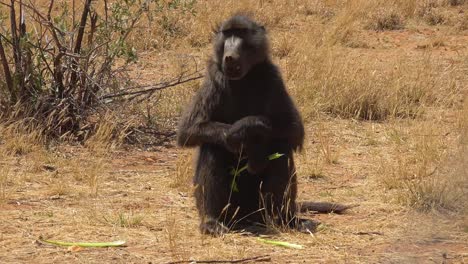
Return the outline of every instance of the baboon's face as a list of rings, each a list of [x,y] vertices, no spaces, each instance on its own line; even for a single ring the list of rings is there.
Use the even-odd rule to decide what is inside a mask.
[[[217,61],[226,78],[230,80],[239,80],[245,77],[252,68],[252,67],[266,59],[268,55],[268,46],[265,34],[265,29],[249,19],[241,16],[236,16],[224,23],[217,34],[217,40],[215,45]]]

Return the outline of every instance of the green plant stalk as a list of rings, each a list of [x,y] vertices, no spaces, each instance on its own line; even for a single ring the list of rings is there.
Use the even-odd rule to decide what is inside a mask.
[[[295,244],[287,242],[282,241],[270,240],[261,238],[257,238],[257,240],[264,243],[269,244],[285,247],[295,249],[303,249],[303,246],[298,244]]]
[[[45,240],[40,238],[39,240],[45,243],[51,244],[59,246],[69,246],[90,247],[118,247],[123,246],[127,242],[122,240],[121,240],[109,242],[69,242],[61,241],[49,240]]]

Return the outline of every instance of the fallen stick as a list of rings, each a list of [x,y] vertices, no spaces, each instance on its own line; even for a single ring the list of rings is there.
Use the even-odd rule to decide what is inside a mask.
[[[242,263],[254,261],[257,262],[270,262],[272,258],[268,255],[263,255],[265,256],[259,256],[234,260],[186,260],[170,262],[166,263],[168,264],[172,264],[191,263]]]

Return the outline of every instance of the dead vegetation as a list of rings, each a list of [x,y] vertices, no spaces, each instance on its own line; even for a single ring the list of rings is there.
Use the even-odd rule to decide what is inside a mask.
[[[138,21],[127,39],[140,59],[124,72],[131,82],[123,83],[122,87],[153,87],[161,81],[203,70],[203,61],[211,51],[209,46],[213,25],[236,11],[249,11],[266,26],[270,34],[273,55],[306,122],[307,137],[304,151],[297,155],[300,200],[326,200],[360,205],[348,214],[315,216],[324,223],[313,236],[289,232],[276,235],[276,239],[301,244],[306,250],[294,251],[258,243],[252,237],[235,234],[216,239],[199,235],[197,227],[198,217],[194,208],[191,183],[193,160],[192,153],[171,148],[171,135],[180,112],[199,85],[198,81],[187,82],[173,88],[158,90],[133,100],[109,104],[91,113],[77,135],[82,141],[63,141],[68,135],[51,141],[44,129],[57,124],[18,118],[13,112],[28,109],[14,108],[1,118],[0,129],[0,257],[2,262],[29,262],[48,263],[57,259],[67,262],[147,262],[160,263],[183,260],[243,259],[268,254],[273,263],[322,262],[425,262],[429,260],[462,263],[466,262],[468,179],[468,93],[467,2],[446,0],[410,1],[316,1],[200,1],[153,1],[166,5],[178,2],[177,8],[164,8]],[[128,248],[70,252],[57,248],[32,244],[40,235],[66,240],[128,240]],[[3,70],[0,79],[0,97],[4,98],[5,78]],[[2,30],[9,27],[7,20],[1,20]]]

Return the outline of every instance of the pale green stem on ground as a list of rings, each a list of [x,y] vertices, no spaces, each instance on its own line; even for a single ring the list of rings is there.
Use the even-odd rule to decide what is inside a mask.
[[[39,240],[45,243],[61,246],[69,246],[90,247],[118,247],[123,246],[127,242],[122,240],[121,240],[109,242],[70,242],[60,241],[48,240],[44,240],[40,238]]]
[[[270,240],[265,239],[261,238],[257,238],[257,240],[264,243],[269,244],[285,247],[295,249],[303,249],[303,246],[298,244],[295,244],[287,242],[282,241]]]

